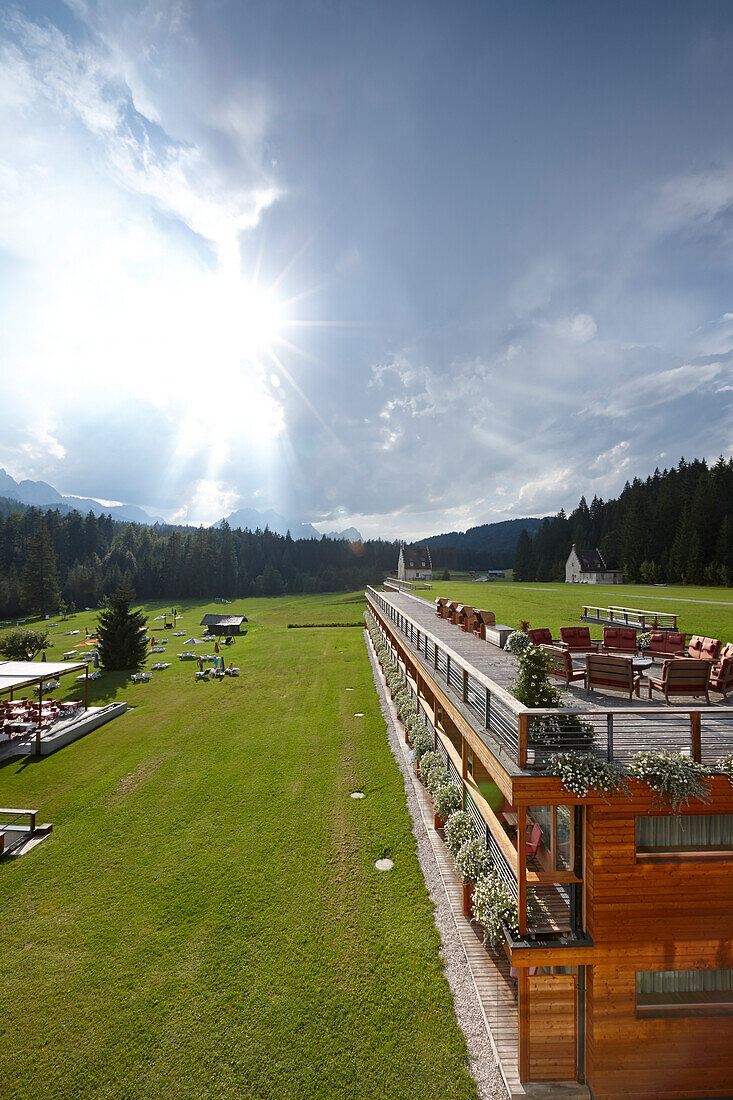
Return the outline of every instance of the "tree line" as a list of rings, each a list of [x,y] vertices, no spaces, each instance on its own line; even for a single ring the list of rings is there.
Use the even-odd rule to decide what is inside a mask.
[[[70,609],[96,606],[124,586],[133,588],[139,600],[202,598],[229,598],[288,593],[356,590],[380,581],[397,567],[400,543],[372,540],[356,544],[330,539],[295,540],[264,530],[232,530],[226,522],[216,528],[190,528],[158,525],[146,526],[112,520],[110,516],[25,508],[0,513],[0,617],[6,619],[33,612],[55,614],[61,605]],[[437,568],[466,569],[487,567],[480,552],[447,548],[436,551]]]
[[[676,467],[655,472],[644,481],[638,478],[626,484],[619,498],[605,501],[595,496],[589,506],[584,496],[570,516],[562,510],[554,517],[545,519],[533,537],[523,530],[517,542],[514,563],[514,580],[535,581],[564,581],[566,561],[573,544],[583,550],[599,548],[609,568],[623,569],[627,583],[672,583],[733,586],[733,458],[721,458],[711,467],[703,460],[685,461],[683,457]]]

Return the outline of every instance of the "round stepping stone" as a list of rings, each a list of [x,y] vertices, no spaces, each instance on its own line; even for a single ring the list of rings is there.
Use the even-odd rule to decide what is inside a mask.
[[[355,791],[350,794],[350,798],[357,800],[365,798],[365,794],[360,791]]]
[[[394,863],[391,859],[387,858],[382,858],[377,860],[374,865],[377,870],[382,871],[388,871],[394,868]]]

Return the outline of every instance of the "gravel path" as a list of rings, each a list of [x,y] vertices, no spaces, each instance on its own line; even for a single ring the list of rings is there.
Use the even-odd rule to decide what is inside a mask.
[[[441,955],[445,974],[451,990],[457,1019],[466,1040],[469,1056],[470,1070],[476,1082],[479,1100],[507,1100],[507,1092],[498,1070],[473,980],[431,844],[427,834],[409,769],[402,750],[401,735],[398,729],[396,711],[388,695],[368,632],[364,631],[364,635],[382,711],[387,727],[389,745],[402,772],[408,809],[413,821],[413,833],[417,843],[418,857],[430,898],[435,907],[434,920],[441,939]]]

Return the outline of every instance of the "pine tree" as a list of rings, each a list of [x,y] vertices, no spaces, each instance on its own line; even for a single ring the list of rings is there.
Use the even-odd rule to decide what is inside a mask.
[[[147,654],[147,640],[143,629],[147,621],[141,610],[132,610],[131,605],[134,599],[134,593],[129,586],[122,585],[109,600],[107,608],[100,613],[98,618],[99,660],[106,670],[139,669],[144,664]]]
[[[57,607],[59,596],[56,567],[56,559],[46,524],[42,519],[28,544],[27,555],[22,580],[22,595],[24,607],[28,610],[35,610],[42,615]]]
[[[527,530],[523,528],[517,542],[514,561],[514,579],[520,581],[531,581],[535,579],[531,541]]]

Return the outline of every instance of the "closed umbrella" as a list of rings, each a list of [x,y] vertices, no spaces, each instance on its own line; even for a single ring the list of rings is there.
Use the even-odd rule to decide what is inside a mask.
[[[42,662],[46,662],[47,659],[45,650],[44,652],[43,650],[41,661],[42,659]]]
[[[98,653],[95,652],[94,657],[93,664],[94,662],[94,668],[97,669],[100,667]]]

